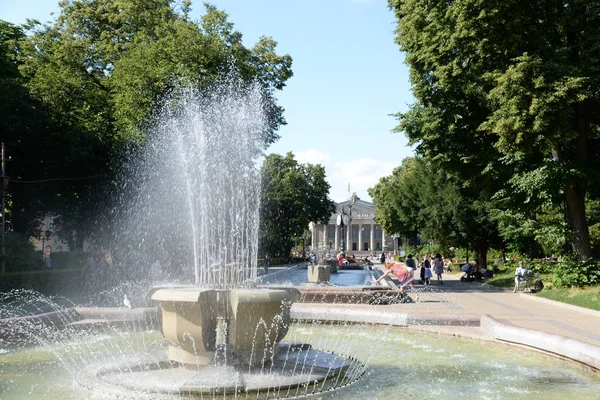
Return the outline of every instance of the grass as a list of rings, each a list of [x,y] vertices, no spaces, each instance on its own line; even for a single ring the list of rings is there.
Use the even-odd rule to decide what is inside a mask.
[[[595,286],[591,286],[583,288],[551,288],[542,290],[537,296],[578,306],[600,311],[600,285]]]
[[[561,288],[553,287],[552,282],[553,273],[540,274],[541,279],[544,284],[544,289],[536,295],[544,298],[582,307],[600,311],[600,285],[581,288]],[[512,270],[501,270],[497,273],[495,273],[493,278],[483,281],[486,283],[493,286],[506,288],[510,288],[514,287],[514,271]]]

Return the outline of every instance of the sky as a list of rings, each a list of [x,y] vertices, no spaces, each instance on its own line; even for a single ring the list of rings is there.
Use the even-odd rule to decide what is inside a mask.
[[[408,71],[403,55],[394,41],[395,19],[385,0],[214,0],[210,3],[229,14],[229,19],[243,35],[244,44],[250,48],[260,36],[270,36],[278,42],[278,53],[291,55],[293,62],[292,68],[294,75],[283,90],[277,93],[278,102],[285,110],[286,125],[278,132],[281,138],[266,151],[282,154],[292,151],[299,162],[319,163],[325,167],[328,181],[331,185],[330,197],[337,202],[345,200],[355,191],[360,199],[371,201],[366,189],[375,185],[381,177],[386,176],[406,157],[414,154],[404,134],[391,132],[398,122],[391,114],[406,110],[414,100],[410,90]],[[0,18],[18,24],[31,17],[46,23],[54,18],[50,13],[59,11],[58,0],[0,0]],[[191,17],[198,20],[204,10],[201,1],[193,1]]]

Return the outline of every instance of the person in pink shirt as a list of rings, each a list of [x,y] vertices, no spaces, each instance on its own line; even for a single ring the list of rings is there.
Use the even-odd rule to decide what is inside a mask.
[[[400,288],[400,292],[404,295],[404,287],[409,285],[416,294],[416,300],[420,299],[414,285],[413,269],[408,267],[403,263],[386,262],[385,265],[387,271],[379,278],[374,282],[377,283],[393,273],[396,276],[399,282]]]
[[[344,258],[342,252],[341,252],[337,254],[339,255],[337,257],[338,263],[338,265],[341,266],[343,265]]]

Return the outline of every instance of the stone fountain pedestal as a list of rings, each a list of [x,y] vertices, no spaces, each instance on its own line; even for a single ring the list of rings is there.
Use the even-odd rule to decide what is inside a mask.
[[[308,268],[308,282],[315,283],[325,283],[329,282],[331,275],[331,269],[329,266],[321,265],[310,265]]]
[[[278,349],[277,345],[286,334],[290,323],[290,308],[292,302],[300,296],[296,289],[234,289],[226,290],[199,288],[160,289],[154,292],[152,299],[158,303],[162,316],[162,331],[168,343],[168,358],[191,368],[207,365],[216,361],[222,361],[229,365],[247,365],[258,364],[265,358],[271,358]]]

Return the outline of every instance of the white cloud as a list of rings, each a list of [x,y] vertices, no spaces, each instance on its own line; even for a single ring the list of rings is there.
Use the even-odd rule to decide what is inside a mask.
[[[330,197],[337,202],[343,201],[348,198],[348,183],[350,183],[350,188],[351,192],[356,192],[360,198],[369,201],[370,197],[368,196],[367,189],[374,186],[378,182],[380,178],[391,174],[393,170],[397,165],[395,162],[385,161],[369,158],[363,158],[340,161],[332,160],[330,156],[315,149],[308,149],[307,151],[301,152],[294,152],[295,157],[299,162],[304,163],[321,164],[326,168],[327,179],[331,186],[330,193]]]
[[[326,154],[319,151],[313,148],[311,148],[304,152],[294,152],[295,159],[299,162],[304,164],[305,163],[317,164],[326,165],[330,161],[330,157]]]

